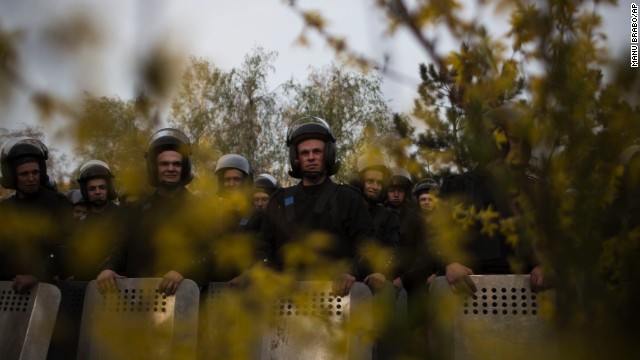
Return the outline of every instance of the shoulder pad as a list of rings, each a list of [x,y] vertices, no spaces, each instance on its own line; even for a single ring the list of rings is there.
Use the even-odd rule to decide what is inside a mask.
[[[283,194],[286,188],[282,187],[274,191],[270,196],[270,198],[274,198],[280,195],[281,194]]]
[[[283,188],[281,187],[274,191],[269,197],[269,203],[274,202],[280,203],[284,202],[285,194],[285,189],[290,188],[290,187]]]
[[[58,199],[63,201],[67,203],[70,203],[69,199],[63,194],[58,192],[54,192],[56,191],[53,192]]]
[[[46,193],[42,194],[44,197],[52,200],[58,202],[71,206],[71,203],[67,197],[63,194],[45,187],[41,187],[40,191],[42,191]]]

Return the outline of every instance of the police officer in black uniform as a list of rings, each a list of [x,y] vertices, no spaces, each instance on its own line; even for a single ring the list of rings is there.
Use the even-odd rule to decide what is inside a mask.
[[[517,123],[521,113],[517,109],[506,107],[495,110],[487,115],[495,120],[496,126],[494,132],[502,133],[506,139],[506,143],[500,144],[500,152],[490,161],[462,174],[449,176],[444,180],[440,194],[442,199],[454,199],[458,202],[477,211],[491,209],[498,213],[500,219],[522,216],[521,209],[516,200],[518,191],[534,192],[538,183],[528,170],[531,150],[523,136],[519,133]],[[477,223],[467,229],[468,240],[463,249],[468,260],[450,259],[446,261],[445,273],[447,280],[454,290],[465,292],[475,292],[477,288],[469,276],[475,274],[511,274],[515,272],[530,271],[532,291],[543,291],[549,284],[542,271],[542,267],[537,263],[533,249],[511,246],[503,235],[496,231],[492,236],[481,230],[482,225]],[[517,260],[523,264],[523,269],[514,269],[511,265],[511,260]]]
[[[185,276],[197,281],[203,278],[202,264],[198,261],[199,255],[207,252],[207,236],[210,234],[206,226],[211,223],[210,219],[198,218],[207,212],[210,208],[204,208],[198,198],[185,188],[193,179],[190,157],[191,152],[189,139],[177,129],[166,128],[158,131],[151,137],[146,157],[147,179],[157,190],[133,208],[129,216],[131,220],[124,239],[116,248],[103,270],[97,277],[98,289],[102,292],[117,290],[116,279],[125,277],[162,277],[158,290],[169,295],[174,294]]]
[[[67,192],[66,196],[72,205],[73,213],[73,217],[76,222],[78,222],[85,218],[87,215],[88,208],[86,202],[81,193],[80,189],[72,189]]]
[[[13,282],[13,287],[16,292],[25,292],[40,281],[50,281],[59,273],[59,252],[62,245],[67,241],[68,231],[72,223],[71,205],[65,196],[50,189],[46,163],[48,156],[48,149],[42,142],[33,138],[24,137],[8,141],[3,147],[0,156],[0,162],[2,177],[0,184],[7,189],[16,189],[15,194],[0,204],[0,217],[2,221],[0,228],[0,280]]]
[[[361,191],[374,225],[375,236],[390,255],[388,264],[386,269],[386,273],[393,274],[397,255],[397,250],[399,241],[400,223],[398,216],[395,212],[387,208],[382,205],[386,198],[388,185],[390,181],[391,173],[383,159],[382,155],[374,152],[370,152],[359,157],[357,161],[357,180],[355,184]]]
[[[218,180],[218,195],[224,198],[226,196],[236,191],[246,190],[251,187],[253,180],[253,170],[247,159],[243,156],[238,154],[225,154],[218,159],[214,173]]]
[[[253,191],[253,204],[256,211],[261,212],[265,211],[271,196],[279,187],[279,185],[276,178],[271,175],[266,173],[262,173],[257,176],[254,182]]]
[[[254,215],[254,211],[251,201],[251,194],[253,183],[253,171],[251,166],[247,159],[243,156],[238,154],[225,154],[216,162],[215,174],[218,181],[218,189],[217,193],[222,200],[225,209],[228,213],[225,221],[229,223],[229,231],[238,233],[247,232],[255,234],[259,231],[259,224]]]
[[[113,202],[117,197],[114,184],[114,177],[108,164],[99,160],[90,160],[81,165],[77,178],[82,196],[86,201],[88,208],[87,214],[78,225],[74,234],[72,243],[65,249],[63,259],[65,265],[66,275],[71,277],[75,280],[88,281],[96,278],[105,265],[107,259],[116,245],[124,236],[126,217],[125,210]]]
[[[417,182],[414,188],[412,193],[422,212],[427,215],[432,211],[435,205],[435,198],[439,189],[439,185],[435,180],[428,178],[421,180]]]
[[[266,209],[272,194],[279,189],[279,185],[276,179],[271,174],[263,173],[258,175],[254,181],[253,190],[253,205],[252,209],[253,213],[249,219],[248,225],[246,228],[253,232],[256,236],[261,229]]]
[[[412,202],[410,197],[412,186],[412,182],[411,175],[408,170],[398,167],[391,168],[391,177],[387,192],[386,206],[400,214],[407,208],[411,207]]]
[[[397,167],[391,169],[392,174],[388,191],[387,207],[398,214],[400,221],[400,233],[398,251],[398,263],[396,275],[392,283],[398,293],[404,288],[410,295],[414,289],[423,285],[426,280],[424,269],[426,258],[422,255],[427,245],[427,232],[425,220],[415,206],[411,195],[413,183],[409,171],[403,168]]]
[[[429,286],[436,276],[442,274],[438,272],[442,267],[440,262],[440,258],[437,253],[432,242],[432,234],[429,230],[431,229],[429,218],[435,207],[436,197],[440,187],[436,181],[430,178],[426,178],[418,181],[415,185],[412,191],[412,195],[418,205],[419,209],[418,213],[422,219],[423,231],[423,241],[419,243],[413,258],[413,264],[405,277],[410,277],[409,283],[415,283]]]
[[[266,218],[258,238],[257,247],[257,257],[277,269],[287,269],[295,272],[298,277],[307,279],[319,276],[314,266],[331,266],[334,292],[340,295],[346,295],[356,280],[364,281],[374,290],[383,286],[387,277],[379,270],[370,274],[357,273],[357,265],[360,258],[359,247],[374,236],[372,221],[358,192],[348,185],[339,185],[330,180],[330,176],[336,174],[340,166],[336,159],[336,138],[326,122],[318,117],[305,117],[294,122],[288,130],[287,139],[291,169],[289,175],[302,180],[296,185],[278,190],[271,198],[266,211]],[[302,244],[312,236],[328,237],[329,244],[324,248],[311,250],[315,259],[314,263],[295,264],[285,263],[285,249],[292,243]]]
[[[99,160],[89,160],[82,165],[79,170],[77,181],[84,199],[86,199],[89,209],[88,217],[100,216],[119,211],[119,206],[113,202],[118,196],[115,190],[114,183],[114,177],[108,164]]]

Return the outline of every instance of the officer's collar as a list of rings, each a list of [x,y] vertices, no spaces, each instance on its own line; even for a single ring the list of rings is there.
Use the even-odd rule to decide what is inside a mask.
[[[326,177],[322,182],[318,184],[308,185],[303,185],[303,181],[300,181],[298,185],[300,190],[301,188],[305,193],[310,194],[314,194],[321,190],[322,189],[328,184],[332,181],[329,177]]]
[[[37,191],[33,193],[25,193],[20,191],[16,191],[15,195],[16,199],[27,201],[33,200],[39,198],[40,196],[44,190],[44,189],[40,184]]]

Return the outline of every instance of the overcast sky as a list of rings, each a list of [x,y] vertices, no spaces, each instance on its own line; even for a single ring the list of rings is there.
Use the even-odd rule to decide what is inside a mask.
[[[0,0],[0,27],[5,30],[23,30],[20,42],[21,64],[31,85],[38,89],[48,90],[67,98],[75,98],[85,89],[97,95],[118,96],[126,99],[132,96],[135,87],[134,70],[135,60],[147,51],[149,46],[158,42],[170,44],[184,53],[208,58],[218,66],[227,70],[240,65],[245,55],[257,46],[278,53],[275,73],[271,74],[269,81],[272,88],[293,77],[302,80],[307,77],[309,66],[318,68],[334,62],[333,52],[316,36],[310,36],[311,46],[306,48],[293,44],[302,29],[302,20],[280,0],[241,0],[225,1],[171,0],[15,0]],[[308,0],[298,2],[303,9],[317,9],[329,20],[328,29],[333,33],[345,36],[350,45],[367,56],[381,61],[383,54],[388,53],[392,55],[390,67],[395,73],[403,74],[403,79],[384,77],[384,92],[390,106],[396,111],[410,112],[418,81],[418,65],[429,60],[404,31],[389,40],[384,34],[385,30],[381,15],[373,6],[374,0]],[[69,22],[76,14],[88,18],[95,27],[95,37],[100,40],[98,45],[86,46],[72,57],[59,55],[59,49],[47,48],[47,40],[51,33],[51,24]],[[621,1],[618,8],[602,7],[606,19],[604,31],[608,36],[612,51],[617,53],[628,47],[629,1]],[[37,122],[37,115],[33,112],[25,98],[18,97],[0,112],[0,123],[4,126]],[[497,35],[506,32],[506,22],[493,18],[491,30]],[[467,9],[468,16],[479,16],[474,9]],[[440,43],[443,51],[450,45],[446,40]],[[92,39],[92,31],[79,39]]]

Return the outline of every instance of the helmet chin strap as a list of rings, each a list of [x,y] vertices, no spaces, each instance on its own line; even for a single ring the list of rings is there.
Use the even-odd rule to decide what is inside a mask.
[[[37,191],[28,193],[24,192],[20,190],[16,190],[16,196],[19,198],[23,198],[27,199],[30,198],[34,198],[38,195],[39,191],[40,193],[41,185],[39,185]]]
[[[182,186],[182,182],[174,183],[170,183],[161,181],[158,183],[158,187],[161,187],[167,190],[172,190],[178,188]]]
[[[402,205],[403,207],[403,202],[400,203],[396,205],[389,201],[388,200],[387,206],[392,209],[397,210],[401,209]]]
[[[382,203],[385,199],[385,197],[382,192],[375,197],[370,196],[365,194],[364,196],[366,201],[371,204],[373,204]]]
[[[326,174],[324,173],[326,172],[319,172],[316,171],[312,172],[304,172],[302,173],[304,178],[306,178],[311,181],[316,181]]]
[[[92,207],[101,208],[105,207],[107,205],[108,201],[104,200],[99,200],[91,202]]]

